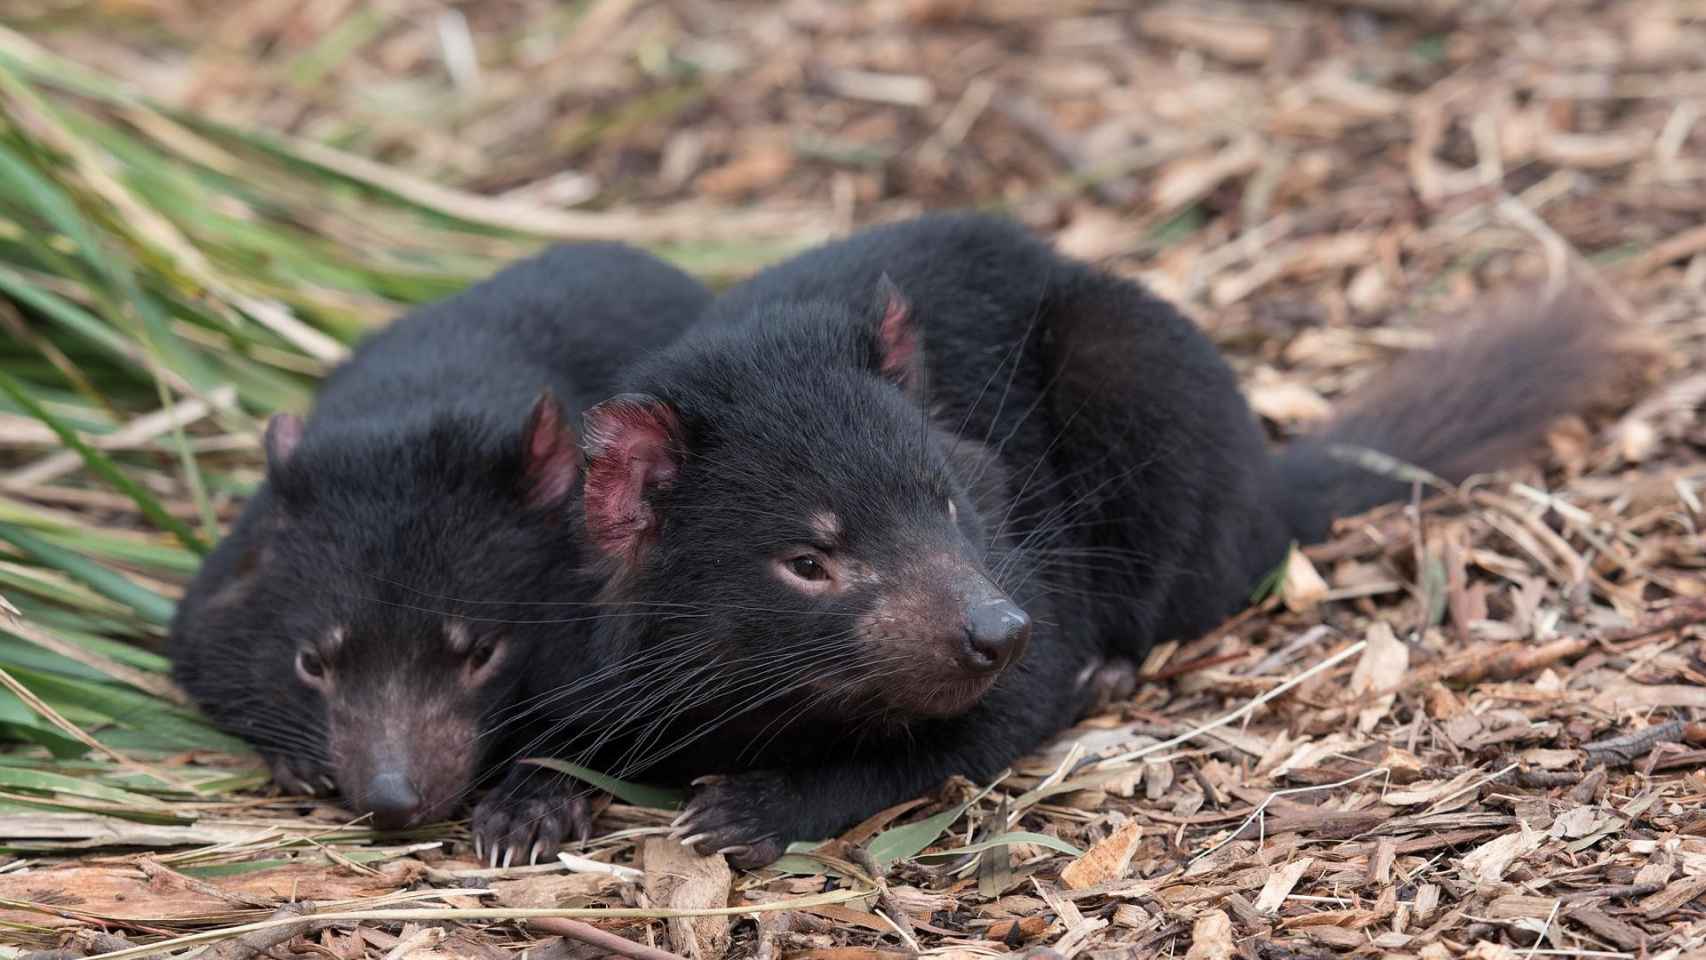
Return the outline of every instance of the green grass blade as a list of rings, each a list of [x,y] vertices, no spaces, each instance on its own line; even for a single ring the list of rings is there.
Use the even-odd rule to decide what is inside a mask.
[[[151,523],[172,533],[186,546],[199,554],[205,554],[209,548],[190,527],[171,515],[156,498],[129,477],[105,454],[89,446],[73,431],[36,401],[19,381],[0,371],[0,389],[22,408],[49,427],[67,447],[78,453],[89,469],[103,480],[130,497]]]
[[[44,564],[58,570],[86,585],[99,594],[129,607],[149,622],[162,626],[169,624],[175,608],[174,602],[135,583],[119,573],[69,550],[56,546],[20,529],[0,525],[0,538]]]
[[[99,784],[86,779],[40,770],[21,769],[0,762],[0,789],[63,795],[120,804],[151,807],[157,804],[152,798]]]

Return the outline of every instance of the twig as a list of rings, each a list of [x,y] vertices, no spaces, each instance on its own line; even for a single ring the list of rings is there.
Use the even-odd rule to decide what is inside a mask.
[[[1560,896],[1558,900],[1562,903],[1572,903],[1604,899],[1636,897],[1655,893],[1665,888],[1666,884],[1662,882],[1642,883],[1610,886],[1588,891],[1580,891]]]
[[[1549,789],[1564,786],[1571,786],[1581,782],[1584,776],[1582,772],[1566,771],[1545,771],[1518,771],[1513,777],[1513,782],[1522,787],[1533,789]]]
[[[132,948],[136,945],[121,937],[84,928],[73,932],[74,946],[65,948],[42,951],[34,951],[18,955],[18,960],[81,960],[91,951],[112,951]]]
[[[560,852],[554,862],[547,862],[534,865],[460,870],[445,870],[428,867],[427,876],[435,881],[442,882],[499,877],[514,877],[565,872],[605,874],[624,881],[634,882],[644,878],[644,872],[624,865],[604,862]]]
[[[934,86],[926,76],[875,72],[851,69],[827,70],[822,75],[822,81],[833,93],[845,98],[908,107],[927,107],[935,100]]]
[[[1545,940],[1547,934],[1559,911],[1562,901],[1555,899],[1547,918],[1540,931],[1534,944],[1527,952],[1526,956],[1532,958]]]
[[[911,922],[903,907],[890,891],[886,882],[886,873],[872,856],[867,847],[857,847],[852,852],[853,860],[869,874],[876,884],[879,904],[903,941],[916,950],[917,946],[916,934]]]
[[[224,902],[242,907],[266,909],[275,906],[276,902],[249,897],[238,893],[229,893],[216,886],[180,873],[167,867],[150,857],[142,857],[136,863],[141,872],[152,881],[164,881]]]
[[[1442,680],[1450,680],[1468,683],[1513,679],[1553,665],[1557,662],[1586,653],[1596,642],[1588,637],[1565,637],[1537,646],[1523,640],[1491,646],[1481,646],[1411,672],[1403,681],[1391,688],[1370,693],[1369,699],[1390,694],[1416,690]]]
[[[313,902],[303,901],[282,906],[268,919],[286,921],[279,926],[252,932],[213,947],[204,955],[210,960],[250,960],[322,925],[322,921],[310,916],[314,910]]]
[[[1706,598],[1692,598],[1669,607],[1663,616],[1647,623],[1607,632],[1601,637],[1601,641],[1608,644],[1621,644],[1663,633],[1706,622]]]
[[[572,872],[606,874],[625,881],[636,882],[644,879],[644,871],[618,864],[607,863],[565,853],[559,853],[557,858],[564,868]]]
[[[962,142],[978,118],[982,116],[998,89],[998,84],[986,77],[977,77],[969,82],[959,100],[936,131],[920,148],[920,161],[928,166],[936,166],[946,162],[950,152]]]
[[[1642,278],[1673,261],[1688,257],[1706,248],[1706,224],[1682,231],[1668,238],[1642,254],[1632,258],[1620,266],[1618,272],[1627,278],[1634,279]]]
[[[600,929],[588,923],[567,918],[543,918],[529,922],[532,928],[545,932],[567,937],[634,960],[685,960],[681,956],[658,948],[632,941]]]
[[[877,892],[870,889],[851,889],[797,898],[727,907],[704,908],[687,910],[624,908],[470,908],[340,911],[315,914],[315,921],[358,922],[442,921],[469,920],[490,921],[577,918],[619,918],[664,919],[712,916],[741,916],[767,912],[797,910],[866,898]],[[299,921],[288,918],[271,918],[243,925],[194,933],[127,950],[99,955],[99,960],[129,960],[278,927]],[[49,912],[58,913],[55,908],[41,907]]]
[[[1626,766],[1647,753],[1660,743],[1679,742],[1685,739],[1697,739],[1706,729],[1694,730],[1695,736],[1690,736],[1690,726],[1703,726],[1678,720],[1651,727],[1634,733],[1585,744],[1580,748],[1585,752],[1589,765]]]

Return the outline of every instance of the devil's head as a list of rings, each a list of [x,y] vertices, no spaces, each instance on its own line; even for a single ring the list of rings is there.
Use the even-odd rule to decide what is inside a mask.
[[[967,465],[961,440],[930,423],[925,412],[925,363],[918,322],[903,294],[885,279],[869,309],[819,301],[777,304],[733,329],[710,326],[655,360],[630,380],[638,389],[595,406],[585,417],[587,531],[594,550],[609,559],[612,601],[634,605],[636,615],[611,622],[656,663],[681,663],[687,656],[718,664],[713,692],[724,702],[744,696],[753,709],[785,691],[901,717],[955,715],[972,706],[1027,645],[1031,621],[997,584],[987,565],[991,519],[980,515]]]
[[[580,465],[575,438],[555,400],[547,395],[503,425],[475,415],[430,414],[378,437],[357,426],[307,431],[293,415],[276,416],[267,428],[268,481],[230,578],[185,627],[218,639],[199,646],[239,662],[197,668],[203,676],[228,676],[230,690],[262,690],[247,722],[241,711],[221,710],[231,726],[271,756],[332,777],[349,806],[388,830],[441,819],[465,799],[490,751],[492,725],[520,687],[532,645],[558,636],[577,611],[547,605],[575,595],[578,558],[570,500]],[[294,728],[268,701],[289,703],[299,725]]]

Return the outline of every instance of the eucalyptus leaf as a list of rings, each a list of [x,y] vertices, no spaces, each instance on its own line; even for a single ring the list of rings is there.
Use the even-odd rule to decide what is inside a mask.
[[[581,781],[611,794],[627,803],[637,806],[659,809],[678,809],[686,802],[686,793],[654,786],[627,782],[567,761],[543,758],[520,761],[543,767],[572,776]]]
[[[935,842],[974,804],[994,788],[992,784],[961,805],[916,823],[888,829],[871,839],[867,851],[880,866],[914,857]]]
[[[959,857],[1017,843],[1026,843],[1044,847],[1076,857],[1083,855],[1083,851],[1070,844],[1055,837],[1029,832],[1018,831],[1001,834],[983,841],[950,850],[928,852],[915,855],[914,859],[927,860]]]

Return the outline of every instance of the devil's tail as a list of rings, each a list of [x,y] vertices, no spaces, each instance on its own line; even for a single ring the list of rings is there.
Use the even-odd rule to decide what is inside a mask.
[[[1292,443],[1276,460],[1276,498],[1296,539],[1307,544],[1325,538],[1334,519],[1407,497],[1414,481],[1402,479],[1403,466],[1417,467],[1448,482],[1507,466],[1537,446],[1551,421],[1602,402],[1628,366],[1613,319],[1586,292],[1575,290],[1549,299],[1541,296],[1506,302],[1486,319],[1428,349],[1404,356],[1352,397],[1341,415],[1322,429]]]

